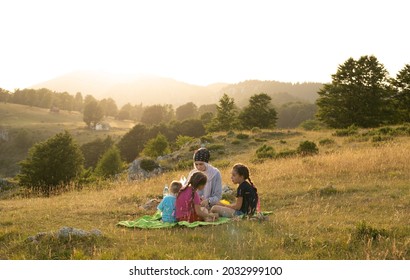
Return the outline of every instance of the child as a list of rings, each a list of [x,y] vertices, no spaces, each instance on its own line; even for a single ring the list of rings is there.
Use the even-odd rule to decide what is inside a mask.
[[[230,204],[226,205],[219,203],[211,208],[211,213],[217,213],[221,216],[226,217],[233,217],[243,215],[253,215],[255,211],[257,205],[258,199],[257,189],[252,182],[249,176],[249,168],[242,164],[237,164],[233,166],[231,174],[231,179],[234,184],[238,184],[237,193],[236,197],[237,197],[235,204]]]
[[[191,222],[204,220],[205,221],[212,221],[218,218],[218,214],[214,213],[210,213],[205,209],[200,206],[201,201],[199,195],[196,191],[204,189],[207,181],[207,176],[203,173],[198,171],[192,174],[186,186],[179,191],[176,201],[176,217],[178,221],[186,221]]]
[[[176,181],[172,181],[170,185],[170,194],[164,197],[160,204],[158,205],[157,209],[161,211],[162,213],[162,218],[163,222],[168,222],[172,223],[177,221],[176,218],[175,206],[176,204],[176,196],[181,188],[182,188],[182,184],[180,182]]]

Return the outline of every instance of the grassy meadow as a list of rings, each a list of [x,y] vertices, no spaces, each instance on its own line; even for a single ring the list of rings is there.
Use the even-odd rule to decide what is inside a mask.
[[[26,158],[28,149],[34,144],[38,142],[43,141],[65,130],[69,131],[76,140],[79,145],[95,140],[97,138],[105,138],[110,135],[113,139],[118,139],[128,131],[135,124],[130,121],[119,121],[112,118],[108,118],[103,121],[109,123],[112,128],[110,131],[93,131],[87,128],[81,113],[72,111],[71,112],[62,110],[58,113],[52,113],[47,109],[16,104],[0,103],[0,131],[4,129],[8,132],[10,141],[6,142],[0,140],[0,177],[13,177],[19,170],[17,163]]]
[[[262,210],[273,212],[267,221],[242,220],[216,226],[147,230],[124,228],[116,225],[120,220],[132,220],[155,211],[143,211],[137,206],[161,195],[164,184],[187,174],[189,170],[168,172],[158,177],[142,181],[129,182],[125,180],[96,184],[79,191],[75,190],[47,198],[34,196],[26,197],[11,194],[0,196],[0,259],[239,259],[410,259],[410,138],[402,136],[375,142],[370,140],[347,137],[334,137],[331,131],[308,132],[292,130],[279,132],[265,132],[263,136],[255,136],[248,132],[249,138],[239,140],[232,136],[221,134],[212,136],[217,141],[211,145],[221,148],[211,153],[211,162],[220,168],[224,185],[237,189],[230,181],[230,166],[239,161],[249,166],[252,179],[258,187]],[[300,142],[307,140],[320,143],[318,156],[255,160],[255,151],[262,143],[272,145],[277,152],[288,149],[295,149]],[[85,230],[100,229],[104,234],[99,237],[72,237],[65,239],[46,237],[37,242],[31,242],[26,239],[40,232],[56,232],[64,225]]]

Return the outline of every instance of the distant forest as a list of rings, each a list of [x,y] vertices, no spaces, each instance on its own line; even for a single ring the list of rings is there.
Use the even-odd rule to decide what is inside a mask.
[[[135,105],[128,103],[119,108],[115,100],[111,98],[104,98],[98,101],[93,95],[87,95],[83,96],[81,92],[72,95],[67,92],[57,92],[46,88],[36,89],[16,89],[13,93],[0,88],[0,102],[5,102],[31,106],[53,110],[57,109],[62,110],[84,112],[85,105],[91,102],[97,102],[102,112],[103,116],[116,118],[122,120],[131,120],[148,124],[156,124],[160,122],[173,120],[182,121],[188,119],[201,119],[201,117],[210,117],[216,113],[216,103],[198,106],[192,102],[187,101],[186,103],[175,108],[170,104],[143,106],[142,103]],[[292,128],[296,127],[305,120],[313,119],[317,109],[314,103],[318,95],[317,94],[322,84],[318,83],[302,83],[300,84],[284,83],[273,81],[264,81],[250,80],[235,84],[228,85],[219,90],[218,95],[222,96],[225,93],[235,100],[235,105],[239,108],[246,106],[251,96],[255,94],[264,93],[268,94],[272,99],[272,103],[278,113],[277,128]],[[155,121],[151,123],[150,117],[144,117],[144,112],[147,114],[162,106],[163,117],[156,116]]]

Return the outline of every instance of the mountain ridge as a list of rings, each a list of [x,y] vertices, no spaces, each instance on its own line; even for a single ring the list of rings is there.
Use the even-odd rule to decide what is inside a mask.
[[[205,86],[196,85],[180,81],[170,78],[142,74],[136,75],[120,76],[104,72],[86,71],[76,71],[33,85],[31,88],[37,89],[44,88],[59,92],[67,92],[73,95],[80,91],[84,97],[89,94],[98,99],[113,98],[120,107],[128,103],[135,104],[151,105],[156,104],[171,104],[176,107],[187,103],[192,102],[199,106],[205,104],[217,104],[221,96],[225,93],[234,99],[236,104],[241,107],[247,105],[250,96],[263,92],[271,96],[274,104],[279,105],[291,102],[303,102],[314,103],[317,98],[317,92],[322,85],[321,83],[291,83],[266,80],[248,80],[234,84],[222,83],[216,83]]]

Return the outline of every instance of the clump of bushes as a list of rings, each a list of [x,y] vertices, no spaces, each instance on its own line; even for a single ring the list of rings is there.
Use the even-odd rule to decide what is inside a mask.
[[[251,133],[254,134],[260,133],[262,130],[258,127],[254,127],[251,129]]]
[[[144,170],[148,172],[150,172],[159,167],[159,166],[156,161],[152,159],[145,158],[143,159],[142,159],[140,163],[140,167]]]
[[[358,134],[358,127],[354,125],[352,125],[347,128],[338,130],[337,129],[333,135],[335,136],[342,137],[356,135]]]
[[[243,139],[247,139],[250,137],[248,136],[250,135],[241,133],[237,135],[236,138],[238,139],[245,140]]]
[[[328,145],[332,145],[335,144],[335,140],[328,138],[323,139],[319,140],[319,145],[324,146]]]
[[[376,241],[380,239],[382,237],[388,237],[388,232],[384,229],[378,229],[367,225],[365,221],[362,221],[356,225],[356,228],[354,234],[356,239],[367,243],[369,240]]]
[[[306,156],[318,154],[319,152],[319,150],[317,146],[314,142],[308,141],[304,141],[303,143],[302,141],[297,149],[297,153],[302,156]]]
[[[299,125],[299,126],[305,130],[310,131],[316,131],[322,129],[324,126],[325,125],[321,122],[317,120],[307,120],[303,122]]]
[[[275,152],[274,148],[271,146],[264,144],[256,150],[256,154],[257,158],[261,159],[262,158],[274,158],[276,153]]]

